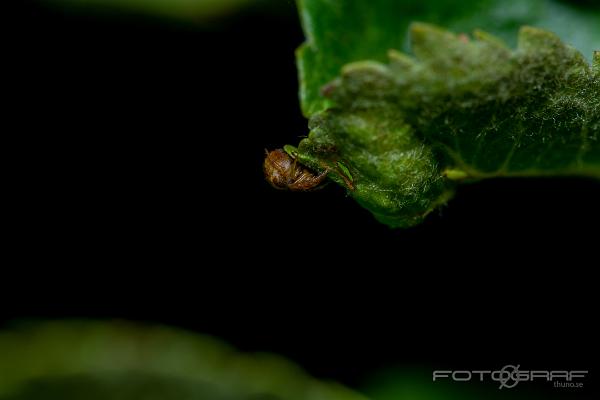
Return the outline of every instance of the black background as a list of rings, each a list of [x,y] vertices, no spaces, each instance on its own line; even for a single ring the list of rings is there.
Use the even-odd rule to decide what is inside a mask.
[[[261,168],[264,150],[296,143],[308,130],[299,109],[294,49],[304,40],[292,2],[270,11],[251,11],[211,23],[176,22],[119,13],[93,13],[44,7],[39,4],[19,2],[1,17],[10,25],[8,64],[4,135],[18,139],[6,176],[8,250],[0,279],[2,320],[73,317],[120,318],[168,324],[220,336],[245,351],[275,351],[297,362],[314,375],[358,386],[374,370],[389,365],[462,368],[497,367],[511,363],[533,368],[594,369],[596,358],[597,281],[592,274],[598,266],[599,184],[585,179],[494,180],[462,188],[448,206],[416,228],[396,232],[381,225],[336,187],[309,194],[273,191],[264,181]]]

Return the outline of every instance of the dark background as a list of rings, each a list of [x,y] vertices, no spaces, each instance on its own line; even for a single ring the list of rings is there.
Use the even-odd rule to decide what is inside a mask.
[[[462,188],[449,205],[417,228],[395,232],[380,224],[335,186],[308,195],[275,191],[264,182],[261,167],[264,150],[295,143],[308,132],[298,104],[294,49],[304,40],[292,2],[270,10],[251,10],[216,21],[198,23],[164,20],[120,13],[69,11],[16,1],[1,17],[11,27],[4,59],[12,70],[6,76],[4,135],[18,140],[6,173],[5,195],[11,205],[4,208],[7,252],[0,279],[1,323],[27,318],[122,318],[174,325],[221,337],[245,351],[275,351],[299,363],[314,375],[357,386],[376,369],[391,365],[460,368],[494,368],[517,363],[524,368],[594,369],[597,362],[597,283],[600,186],[595,181],[580,179],[494,180]]]

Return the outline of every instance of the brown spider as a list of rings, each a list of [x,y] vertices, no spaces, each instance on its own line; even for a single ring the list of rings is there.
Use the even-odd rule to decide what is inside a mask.
[[[315,190],[323,186],[323,183],[329,171],[328,169],[319,174],[316,174],[302,165],[298,164],[296,159],[292,157],[282,149],[277,149],[269,152],[265,149],[266,155],[263,167],[266,179],[274,188],[283,190],[300,191],[308,191]]]

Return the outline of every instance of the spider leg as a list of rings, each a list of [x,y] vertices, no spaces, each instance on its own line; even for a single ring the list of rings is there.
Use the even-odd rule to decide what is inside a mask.
[[[325,164],[321,166],[324,168],[324,172],[318,175],[316,178],[321,180],[322,181],[329,172],[334,172],[340,177],[341,177],[345,184],[349,190],[354,191],[355,189],[353,182],[337,167],[332,167]]]
[[[354,185],[352,180],[348,178],[348,176],[338,167],[334,167],[333,170],[335,171],[338,176],[340,176],[349,190],[354,191],[355,189]]]
[[[348,178],[345,174],[341,173],[338,172],[338,173],[344,181],[344,182],[348,188],[349,189],[354,192],[355,188],[353,184]]]
[[[316,182],[321,183],[327,176],[331,170],[332,169],[327,168],[326,169],[314,178]]]
[[[302,178],[302,173],[297,174],[298,170],[299,171],[297,163],[297,158],[294,158],[291,167],[290,173],[288,177],[288,184],[293,184]]]

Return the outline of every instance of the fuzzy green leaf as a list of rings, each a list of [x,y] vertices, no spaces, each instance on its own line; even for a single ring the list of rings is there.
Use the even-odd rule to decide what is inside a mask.
[[[297,0],[301,20],[306,36],[306,43],[298,49],[297,55],[300,80],[300,94],[303,112],[308,117],[330,105],[320,94],[321,87],[338,76],[343,65],[360,60],[372,60],[385,62],[388,49],[408,50],[407,28],[415,20],[441,25],[457,32],[471,32],[477,29],[483,29],[499,37],[511,46],[515,46],[518,29],[524,25],[530,25],[552,31],[568,43],[577,48],[587,57],[597,50],[600,42],[600,3],[591,1],[586,3],[551,0],[523,0],[508,3],[502,0],[434,0],[412,1],[384,0]]]
[[[345,64],[339,77],[322,88],[322,100],[312,103],[312,110],[326,109],[311,116],[309,137],[300,143],[297,154],[302,162],[316,169],[329,169],[333,180],[349,188],[351,195],[381,221],[393,227],[406,227],[418,223],[426,215],[451,197],[457,182],[500,176],[578,175],[600,177],[600,75],[598,71],[598,54],[594,53],[592,65],[574,48],[565,44],[554,34],[537,28],[523,27],[519,32],[517,49],[512,51],[501,39],[479,30],[475,31],[473,40],[427,24],[419,23],[411,26],[410,41],[414,58],[394,50],[388,52],[389,62],[363,61]],[[335,166],[341,161],[354,179],[351,188],[343,177],[346,173]],[[301,65],[306,49],[299,53]]]
[[[297,400],[366,400],[363,396],[336,383],[319,381],[309,376],[297,366],[281,357],[269,354],[247,354],[238,352],[217,339],[165,327],[136,325],[124,322],[56,321],[29,325],[16,329],[3,329],[0,333],[0,400],[62,399],[117,400],[143,399],[220,400],[264,399]]]

